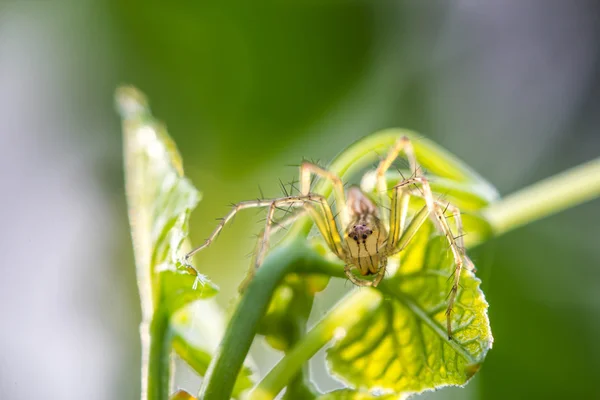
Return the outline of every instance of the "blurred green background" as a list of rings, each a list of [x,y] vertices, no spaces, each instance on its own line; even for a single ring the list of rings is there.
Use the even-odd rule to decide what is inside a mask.
[[[303,157],[327,161],[355,140],[380,128],[396,126],[417,130],[457,154],[505,194],[600,155],[600,3],[592,1],[475,1],[338,2],[256,5],[228,3],[91,0],[73,2],[0,0],[0,176],[2,183],[0,253],[4,255],[0,283],[0,399],[130,399],[139,398],[139,307],[123,192],[120,127],[112,102],[113,89],[120,83],[133,83],[149,96],[155,115],[166,122],[184,158],[186,172],[205,196],[191,220],[193,243],[199,243],[233,202],[259,196],[259,184],[267,197],[280,194],[278,179],[287,182],[297,175],[296,165]],[[495,343],[482,369],[466,389],[446,389],[420,397],[430,399],[509,399],[600,398],[600,204],[597,200],[505,235],[472,251],[488,298]],[[251,211],[240,217],[200,259],[201,269],[223,289],[217,300],[226,308],[244,274],[260,217]],[[251,353],[264,373],[279,357],[258,340]],[[348,287],[336,281],[316,304],[313,319],[326,312],[328,304]],[[341,385],[325,378],[322,353],[313,363],[317,385],[324,391]],[[199,381],[189,372],[179,379],[194,387]]]

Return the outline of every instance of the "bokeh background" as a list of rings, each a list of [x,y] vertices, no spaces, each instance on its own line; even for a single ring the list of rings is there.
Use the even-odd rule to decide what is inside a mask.
[[[259,196],[259,184],[267,195],[279,195],[278,180],[290,181],[298,172],[291,166],[304,157],[327,161],[356,139],[383,127],[398,126],[417,130],[457,154],[506,194],[600,154],[600,3],[592,0],[478,1],[337,2],[258,5],[128,0],[32,1],[0,0],[0,322],[0,399],[135,399],[139,397],[139,307],[123,192],[120,127],[112,102],[113,89],[120,83],[133,83],[149,95],[155,115],[167,122],[183,156],[187,173],[205,196],[191,220],[193,242],[201,242],[230,203]],[[446,389],[421,396],[427,399],[509,399],[600,398],[600,201],[596,200],[513,232],[473,251],[488,299],[495,343],[482,370],[465,389]],[[259,217],[251,212],[239,218],[202,257],[202,269],[223,289],[217,300],[227,308],[247,265]],[[263,373],[279,357],[258,341],[251,352]],[[340,289],[334,284],[315,307],[316,319]],[[322,390],[339,387],[339,382],[318,378]],[[313,361],[315,376],[323,376],[323,359]]]

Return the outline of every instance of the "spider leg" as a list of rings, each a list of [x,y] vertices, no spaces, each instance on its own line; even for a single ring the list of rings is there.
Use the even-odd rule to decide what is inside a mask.
[[[289,215],[284,216],[281,220],[271,226],[269,233],[269,236],[266,236],[266,227],[257,235],[257,240],[254,251],[252,252],[253,256],[251,263],[251,266],[248,270],[246,276],[238,288],[239,293],[243,293],[245,289],[255,275],[256,269],[259,264],[258,259],[258,254],[263,246],[266,239],[278,232],[279,230],[284,229],[309,211],[305,208],[301,209],[297,209]]]
[[[434,202],[439,206],[444,208],[442,212],[444,215],[446,210],[451,212],[456,225],[457,235],[455,238],[458,247],[462,254],[465,263],[464,267],[473,272],[477,272],[475,266],[465,252],[464,237],[464,231],[460,209],[451,203],[435,199],[434,198]],[[420,192],[411,191],[411,195],[417,197],[424,198],[423,194]]]
[[[211,234],[205,241],[203,244],[197,247],[184,256],[186,263],[193,255],[206,248],[213,242],[224,227],[238,212],[244,209],[253,208],[271,207],[274,204],[278,205],[284,202],[288,204],[298,203],[298,205],[302,205],[308,198],[300,196],[296,196],[294,197],[289,197],[277,199],[267,199],[259,200],[243,201],[233,205],[233,208],[220,221],[220,222]],[[270,224],[269,218],[267,218],[267,224]]]
[[[311,174],[314,174],[326,179],[330,180],[333,185],[334,195],[336,203],[336,207],[341,219],[342,226],[345,227],[349,224],[349,218],[344,191],[344,187],[340,178],[333,173],[322,168],[315,164],[305,161],[300,165],[300,172],[301,194],[306,195],[310,192]]]
[[[209,246],[215,239],[224,227],[237,213],[243,209],[269,207],[267,219],[263,236],[268,237],[272,224],[272,219],[274,212],[277,207],[282,205],[301,206],[307,205],[312,202],[319,204],[324,210],[325,215],[329,221],[334,221],[330,208],[326,201],[321,195],[309,194],[308,195],[292,196],[274,199],[243,201],[235,204],[230,212],[224,217],[204,243],[191,251],[185,255],[185,260],[188,261],[190,257]],[[337,231],[330,233],[331,241],[326,239],[329,245],[337,249],[337,245],[341,248],[341,239]],[[266,246],[261,245],[257,262],[259,265],[266,250]]]
[[[389,217],[390,199],[388,193],[387,181],[385,177],[385,174],[402,151],[408,160],[411,171],[414,171],[415,177],[420,176],[420,168],[415,156],[414,150],[409,138],[403,136],[402,138],[398,139],[387,155],[379,164],[376,171],[376,186],[379,194],[381,219],[386,226],[388,225],[390,216]]]
[[[266,218],[265,228],[262,235],[259,248],[255,262],[255,268],[258,268],[264,259],[265,254],[269,245],[270,234],[273,224],[273,220],[277,205],[283,204],[283,202],[273,201],[269,207]]]
[[[401,250],[395,251],[400,237],[404,235],[404,231],[405,227],[410,197],[410,193],[404,187],[396,186],[393,189],[391,204],[388,238],[386,248],[388,254],[396,253]]]
[[[286,229],[290,225],[299,218],[306,214],[308,212],[307,208],[297,209],[287,213],[290,214],[281,218],[278,222],[273,225],[269,234],[273,235],[282,229]],[[264,228],[258,235],[259,238],[264,234]]]
[[[417,183],[421,185],[423,192],[422,196],[431,215],[435,225],[443,232],[449,242],[451,251],[453,255],[455,266],[454,277],[452,287],[448,299],[448,306],[446,312],[446,317],[448,337],[450,340],[452,336],[451,316],[457,294],[461,271],[465,263],[463,249],[460,245],[462,242],[462,232],[457,240],[455,237],[444,215],[444,209],[434,197],[427,179],[424,177],[414,177],[406,180],[396,186],[406,186]],[[462,230],[462,222],[458,213],[453,217],[458,218],[457,227]]]
[[[377,286],[383,278],[385,274],[387,263],[387,256],[394,251],[401,234],[404,230],[407,214],[410,196],[406,188],[396,187],[392,196],[392,203],[390,206],[390,198],[388,192],[387,181],[385,177],[386,172],[391,166],[400,153],[404,152],[409,162],[411,170],[415,170],[415,176],[417,176],[419,169],[410,140],[404,136],[396,141],[394,145],[389,151],[385,158],[381,160],[375,172],[376,187],[379,194],[379,211],[380,217],[383,227],[389,228],[388,236],[385,247],[377,252],[380,259],[379,264],[379,268],[376,272],[376,277],[371,281],[365,281],[361,280],[359,284],[358,279],[349,273],[349,267],[346,265],[346,273],[355,284],[365,286]],[[359,268],[363,274],[362,268]]]
[[[327,201],[323,196],[311,194],[313,201],[312,203],[307,203],[305,206],[313,219],[318,229],[331,251],[341,259],[345,259],[345,249],[342,243],[342,239],[339,233],[335,219],[330,206]]]
[[[385,274],[387,263],[387,257],[383,256],[380,261],[380,267],[375,278],[374,278],[372,282],[372,286],[375,287],[380,283],[383,278]]]
[[[387,252],[387,256],[392,256],[400,252],[405,249],[426,220],[427,220],[430,215],[430,211],[425,205],[419,212],[415,214],[406,228],[396,242],[390,242]]]
[[[352,268],[351,264],[347,263],[344,268],[345,273],[352,283],[358,286],[371,286],[372,282],[356,278],[352,272],[351,269]]]
[[[314,219],[317,226],[331,250],[342,259],[344,259],[344,252],[339,233],[330,207],[326,200],[323,196],[310,193],[306,195],[294,196],[272,199],[245,201],[235,204],[232,209],[221,221],[205,242],[200,246],[191,251],[185,255],[186,263],[193,255],[206,248],[212,243],[227,223],[241,210],[251,208],[268,208],[264,231],[259,236],[259,240],[257,244],[257,252],[254,264],[254,268],[250,268],[248,275],[240,287],[241,291],[252,278],[256,269],[263,261],[269,246],[269,241],[270,237],[274,231],[281,229],[281,225],[275,224],[273,220],[274,214],[277,208],[282,205],[299,206],[304,206]],[[294,215],[294,218],[289,218],[290,222],[296,219],[298,215]]]
[[[374,280],[365,280],[357,278],[351,270],[352,268],[352,263],[346,263],[344,270],[346,275],[352,283],[358,286],[369,286],[376,287],[382,279],[385,273],[385,267],[380,268]]]
[[[460,210],[455,206],[448,202],[445,207],[453,214],[453,218],[455,222],[457,231],[457,236],[456,238],[457,244],[462,254],[465,263],[464,265],[469,271],[476,272],[475,266],[469,257],[466,255],[464,241],[464,231],[461,214]],[[435,202],[438,203],[438,201]]]

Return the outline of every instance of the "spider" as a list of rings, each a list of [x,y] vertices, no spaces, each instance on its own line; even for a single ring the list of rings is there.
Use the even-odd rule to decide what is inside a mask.
[[[300,166],[300,194],[295,196],[247,201],[234,204],[232,209],[221,221],[206,241],[185,256],[186,261],[197,252],[209,246],[224,227],[241,209],[263,207],[268,208],[265,227],[261,235],[254,265],[260,266],[268,249],[269,237],[282,225],[273,222],[275,211],[283,206],[299,207],[310,214],[330,250],[345,263],[345,274],[355,285],[376,287],[385,276],[388,259],[404,250],[424,222],[430,217],[434,224],[447,238],[455,266],[452,285],[448,298],[446,314],[448,338],[452,338],[451,315],[457,294],[460,275],[463,267],[474,270],[474,266],[464,253],[463,226],[459,209],[449,203],[443,203],[434,197],[427,178],[422,174],[409,138],[400,137],[380,162],[375,172],[375,183],[379,198],[377,204],[359,186],[350,186],[346,192],[340,178],[333,173],[313,163],[305,161]],[[413,175],[389,189],[385,174],[402,152],[406,157]],[[342,231],[338,225],[331,207],[324,196],[310,192],[312,175],[331,181]],[[406,224],[410,196],[422,198],[426,205]],[[457,231],[457,237],[453,234],[445,215],[446,210],[452,213]],[[373,275],[372,279],[358,278],[352,271],[353,267],[364,277]]]

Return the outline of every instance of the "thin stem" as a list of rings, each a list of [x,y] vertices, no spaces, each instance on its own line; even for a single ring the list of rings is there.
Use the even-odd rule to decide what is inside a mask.
[[[353,326],[379,307],[382,297],[378,291],[368,288],[361,288],[353,291],[345,297],[322,319],[297,344],[263,379],[252,391],[248,396],[248,400],[262,400],[273,399],[301,369],[304,364],[321,348],[325,345],[336,335],[343,335]]]
[[[287,386],[286,393],[284,399],[287,400],[304,400],[313,399],[317,397],[314,389],[310,380],[309,363],[304,363],[302,367],[292,379]],[[292,337],[291,344],[293,346],[297,345],[305,335],[308,315],[297,315],[295,319],[291,322],[293,326],[290,333]],[[307,308],[309,312],[312,307],[312,296],[310,301],[310,305]]]
[[[295,267],[301,257],[303,247],[292,243],[288,245],[282,245],[273,250],[258,270],[255,276],[246,288],[242,298],[229,323],[225,334],[210,364],[206,374],[198,397],[207,400],[218,400],[231,398],[231,394],[237,377],[256,333],[259,322],[266,310],[272,297],[274,290],[283,277]]]
[[[205,400],[219,399],[229,399],[237,377],[256,333],[258,325],[270,302],[275,289],[286,274],[293,272],[307,272],[328,274],[334,276],[343,276],[343,267],[338,263],[334,263],[319,255],[309,248],[307,242],[302,238],[296,238],[273,249],[267,257],[246,289],[229,323],[225,334],[210,364],[206,374],[198,397]]]
[[[171,352],[171,342],[172,337],[169,325],[169,320],[168,313],[164,310],[160,308],[155,311],[150,327],[149,338],[150,336],[149,353],[149,360],[147,372],[147,396],[143,398],[150,400],[165,400],[169,399],[170,388]]]
[[[285,334],[288,336],[289,346],[285,353],[289,352],[289,348],[293,348],[305,335],[307,330],[307,324],[314,301],[314,295],[307,292],[297,294],[288,307],[289,312],[293,315],[290,321],[291,325]],[[295,376],[289,383],[283,400],[311,400],[316,398],[318,393],[310,380],[309,364],[305,363]]]
[[[600,196],[600,158],[591,161],[558,174],[516,192],[493,204],[482,211],[483,215],[490,223],[494,232],[494,236],[498,236],[524,225],[593,199]]]

